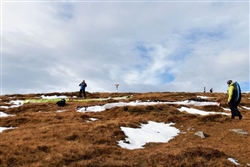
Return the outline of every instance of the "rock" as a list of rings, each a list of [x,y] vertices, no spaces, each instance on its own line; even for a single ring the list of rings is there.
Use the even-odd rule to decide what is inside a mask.
[[[206,137],[204,132],[202,131],[197,131],[197,133],[196,131],[194,135],[198,136],[202,138],[205,138]]]

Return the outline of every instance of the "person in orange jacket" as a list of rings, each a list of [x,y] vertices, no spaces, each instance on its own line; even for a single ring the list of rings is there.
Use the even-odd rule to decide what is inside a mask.
[[[241,100],[241,91],[239,86],[238,83],[231,81],[233,80],[228,80],[227,83],[229,88],[228,89],[228,104],[231,111],[231,118],[234,119],[235,119],[235,116],[239,116],[240,121],[242,118],[242,116],[238,109],[238,106]]]

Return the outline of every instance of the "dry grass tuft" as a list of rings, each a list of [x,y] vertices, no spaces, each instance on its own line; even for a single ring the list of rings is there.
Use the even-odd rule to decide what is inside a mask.
[[[206,124],[206,123],[210,123],[219,122],[217,123],[231,122],[231,118],[227,116],[217,114],[213,115],[212,114],[210,115],[199,117],[198,116],[198,121],[201,121],[199,122]]]

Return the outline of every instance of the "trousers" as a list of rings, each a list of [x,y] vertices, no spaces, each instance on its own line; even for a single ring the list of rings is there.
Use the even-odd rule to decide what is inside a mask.
[[[79,96],[82,97],[82,92],[85,99],[86,97],[86,93],[84,89],[81,89],[79,93]]]
[[[234,116],[239,116],[241,119],[242,116],[238,109],[238,107],[239,101],[235,101],[231,100],[229,103],[229,107],[231,111],[231,118],[233,119],[236,117]]]

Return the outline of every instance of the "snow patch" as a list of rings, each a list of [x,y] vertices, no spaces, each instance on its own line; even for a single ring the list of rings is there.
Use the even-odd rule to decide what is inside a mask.
[[[5,104],[10,104],[13,106],[0,106],[2,108],[7,108],[5,109],[12,108],[13,108],[21,106],[24,104],[24,100],[12,100],[9,102],[5,102]]]
[[[217,112],[209,112],[196,109],[192,108],[182,107],[179,109],[177,109],[181,112],[185,111],[191,114],[197,114],[202,115],[205,116],[203,115],[215,114],[230,115],[229,113]]]
[[[120,147],[132,150],[135,149],[140,149],[144,148],[143,145],[150,142],[154,142],[167,143],[168,141],[172,139],[180,133],[180,130],[174,127],[170,127],[175,124],[173,123],[166,124],[164,123],[159,123],[151,121],[148,121],[148,124],[141,124],[141,128],[137,128],[121,127],[121,130],[124,131],[124,132],[127,137],[124,142],[123,140],[118,141],[118,144]]]
[[[12,127],[0,127],[0,133],[4,131],[4,130],[15,129]]]
[[[131,106],[139,106],[137,105],[145,106],[149,105],[166,104],[171,104],[182,105],[186,105],[203,106],[214,105],[218,106],[218,102],[200,102],[189,100],[182,101],[176,102],[142,102],[138,100],[139,101],[127,102],[122,102],[112,103],[108,103],[102,106],[92,106],[85,108],[85,107],[77,109],[77,112],[99,112],[103,111],[107,109],[110,109],[114,107]]]
[[[238,163],[236,162],[238,161],[232,158],[229,158],[227,159],[236,165],[241,165]]]
[[[14,116],[14,115],[7,114],[3,112],[0,112],[0,117],[3,117]]]

